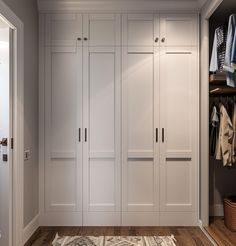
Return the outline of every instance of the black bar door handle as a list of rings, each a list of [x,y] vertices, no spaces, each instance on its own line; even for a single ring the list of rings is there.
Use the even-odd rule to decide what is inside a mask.
[[[163,144],[165,140],[165,136],[164,133],[165,135],[164,129],[163,127],[162,130],[162,142]]]
[[[87,142],[87,128],[85,128],[85,142]]]
[[[81,128],[79,128],[78,134],[79,142],[81,142]]]
[[[158,143],[158,128],[156,128],[156,143]]]

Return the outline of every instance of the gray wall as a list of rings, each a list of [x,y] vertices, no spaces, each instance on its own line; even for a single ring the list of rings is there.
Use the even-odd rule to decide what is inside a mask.
[[[31,150],[31,158],[25,162],[24,167],[24,225],[26,226],[38,213],[38,195],[39,197],[38,188],[38,21],[37,0],[3,0],[14,13],[21,19],[24,24],[24,67],[25,76],[24,81],[24,111],[25,109],[24,118],[25,122],[24,131],[24,148]]]

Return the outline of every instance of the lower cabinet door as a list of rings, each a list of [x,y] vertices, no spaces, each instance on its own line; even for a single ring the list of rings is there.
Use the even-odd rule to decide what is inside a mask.
[[[172,47],[161,49],[160,64],[160,106],[161,110],[160,119],[161,135],[162,141],[160,145],[161,152],[160,191],[160,221],[161,225],[197,225],[197,166],[198,158],[197,154],[198,146],[197,147],[198,139],[198,73],[197,48],[191,47]]]
[[[82,225],[82,144],[79,138],[79,130],[82,126],[82,48],[78,47],[46,47],[46,58],[45,71],[46,75],[45,86],[45,174],[44,182],[45,198],[45,213],[42,219],[44,225]]]
[[[158,78],[156,73],[158,73],[158,50],[154,51],[148,47],[135,47],[135,51],[131,48],[124,48],[122,56],[123,62],[122,99],[122,226],[151,226],[158,225],[159,221],[158,213],[159,207],[159,168],[158,157],[159,159],[158,140],[156,134],[156,128],[158,128],[158,112],[157,108],[158,94]]]
[[[121,93],[120,68],[120,53],[121,49],[118,47],[84,47],[84,58],[83,88],[84,102],[83,106],[84,122],[83,164],[83,222],[85,226],[94,225],[99,226],[106,225],[119,226],[121,222],[120,219],[120,213],[121,191],[120,187],[121,171],[120,149],[121,141],[121,131],[120,127],[121,123],[121,117],[120,113],[121,109],[120,102]]]

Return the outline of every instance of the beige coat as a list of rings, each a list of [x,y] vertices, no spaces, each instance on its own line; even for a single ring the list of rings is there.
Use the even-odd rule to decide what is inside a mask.
[[[219,160],[223,160],[223,165],[226,166],[232,166],[233,162],[233,148],[234,130],[233,125],[231,120],[223,104],[220,107],[220,125],[218,143],[216,154],[216,159]]]
[[[232,146],[232,162],[235,163],[236,163],[236,103],[234,103],[233,115],[232,119],[232,123],[234,131],[233,141]]]

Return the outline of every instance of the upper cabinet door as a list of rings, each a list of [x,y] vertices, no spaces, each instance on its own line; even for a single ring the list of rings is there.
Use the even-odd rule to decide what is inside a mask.
[[[120,46],[121,44],[121,19],[120,14],[84,14],[83,17],[83,45],[86,46]]]
[[[149,14],[124,14],[122,18],[122,45],[125,46],[152,46],[158,44],[159,36],[159,32],[158,17],[157,15]]]
[[[174,14],[164,14],[166,15],[161,15],[160,20],[160,44],[163,46],[196,46],[198,42],[198,33],[197,29],[198,29],[197,15],[191,14],[193,15],[178,14],[180,15]]]
[[[82,15],[80,14],[49,14],[46,18],[46,46],[74,46],[78,45],[78,46],[82,45]]]

